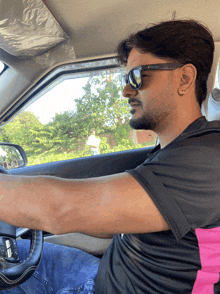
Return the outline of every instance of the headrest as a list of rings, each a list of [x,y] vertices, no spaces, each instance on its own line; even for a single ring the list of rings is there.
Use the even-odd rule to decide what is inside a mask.
[[[207,112],[207,120],[209,121],[216,120],[220,120],[220,89],[218,88],[214,88],[211,92],[209,98],[208,97]]]

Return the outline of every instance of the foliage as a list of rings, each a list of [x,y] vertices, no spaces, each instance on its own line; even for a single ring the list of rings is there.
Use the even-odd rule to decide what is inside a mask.
[[[102,137],[104,138],[101,138],[100,146],[99,147],[101,154],[108,153],[109,149],[110,151],[110,146],[107,142],[107,138],[106,137]]]
[[[28,152],[32,147],[33,140],[32,131],[32,130],[41,126],[42,125],[39,120],[35,116],[33,113],[24,111],[11,122],[9,123],[5,126],[0,129],[0,138],[1,142],[8,142],[20,145]]]
[[[124,125],[128,123],[129,119],[129,108],[128,103],[126,99],[122,97],[122,90],[118,76],[113,76],[112,74],[108,76],[104,76],[94,77],[90,79],[84,88],[85,94],[80,98],[76,100],[76,111],[75,116],[77,124],[77,132],[82,136],[88,136],[91,129],[94,128],[97,134],[115,131],[117,125]]]
[[[116,129],[115,127],[114,133],[115,139],[117,144],[122,145],[124,145],[126,142],[127,137],[128,139],[129,134],[129,130],[131,129],[129,125],[130,124],[122,124],[124,125],[117,124]]]
[[[78,158],[91,156],[91,153],[89,148],[85,147],[85,149],[81,151],[82,152],[78,151],[67,153],[67,152],[55,154],[54,153],[46,152],[40,155],[35,156],[31,156],[28,160],[28,165],[32,165],[41,164],[49,162],[53,162],[58,161],[72,159]],[[119,145],[115,147],[107,149],[100,153],[102,154],[116,152],[118,152],[130,149],[136,149],[143,148],[145,147],[154,145],[154,142],[148,143],[139,144],[135,146],[134,147],[133,142],[131,143],[129,139],[126,145]],[[132,147],[134,148],[129,148]]]

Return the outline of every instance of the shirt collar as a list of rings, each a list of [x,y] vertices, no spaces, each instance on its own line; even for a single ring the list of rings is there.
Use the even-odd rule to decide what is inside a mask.
[[[206,122],[207,122],[206,117],[204,116],[202,116],[200,117],[191,123],[182,133],[171,142],[167,145],[167,146],[171,144],[175,141],[182,137],[186,134],[194,130],[201,128],[202,125]],[[159,143],[149,154],[150,156],[150,154],[155,155],[155,151],[156,152],[161,149],[161,147]]]
[[[185,134],[193,130],[195,130],[201,128],[202,125],[208,121],[206,120],[205,116],[201,116],[201,117],[197,119],[193,122],[182,132],[181,137],[184,133]]]

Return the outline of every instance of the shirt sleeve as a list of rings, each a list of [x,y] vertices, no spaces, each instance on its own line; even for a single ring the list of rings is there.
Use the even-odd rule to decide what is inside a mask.
[[[133,170],[128,171],[143,187],[152,199],[169,226],[176,238],[178,240],[185,236],[191,229],[202,228],[211,228],[220,225],[220,215],[219,211],[220,203],[220,150],[203,146],[198,149],[198,145],[168,150],[162,150],[153,158],[147,161]]]

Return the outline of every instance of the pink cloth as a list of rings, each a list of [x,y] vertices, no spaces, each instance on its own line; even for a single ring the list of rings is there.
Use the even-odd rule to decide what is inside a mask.
[[[197,236],[199,247],[201,264],[202,268],[198,271],[196,280],[193,289],[192,294],[214,294],[214,284],[219,281],[220,265],[220,227],[210,229],[196,229],[195,231]]]

